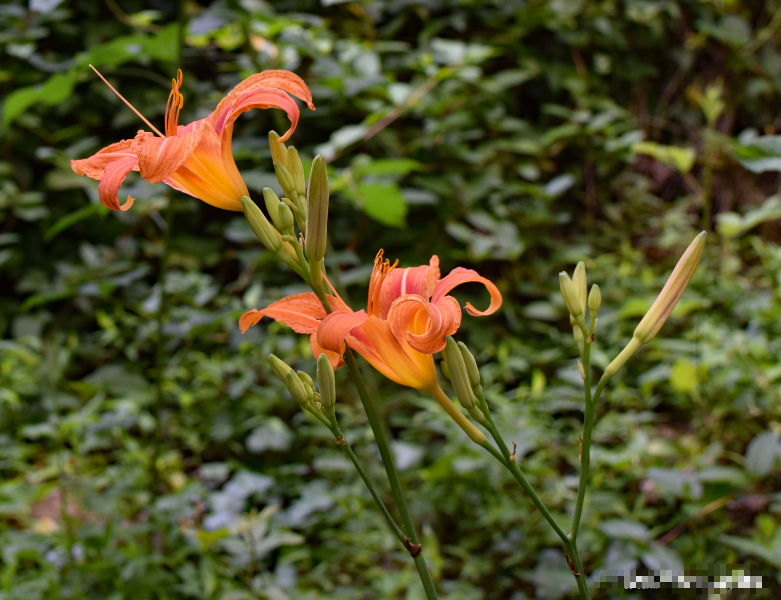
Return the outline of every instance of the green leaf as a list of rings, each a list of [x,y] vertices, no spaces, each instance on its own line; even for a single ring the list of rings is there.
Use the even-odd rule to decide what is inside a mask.
[[[8,95],[3,105],[2,125],[7,126],[17,117],[33,105],[39,103],[53,105],[61,103],[71,95],[80,75],[76,72],[59,73],[52,76],[43,83],[32,86],[17,89]]]
[[[395,175],[405,175],[410,172],[419,169],[421,165],[418,161],[410,159],[382,159],[375,160],[370,163],[355,168],[353,174],[357,177],[368,175],[380,176]]]
[[[90,204],[73,212],[67,214],[60,218],[52,227],[48,229],[44,235],[44,240],[48,242],[61,232],[75,224],[95,214],[105,214],[110,210],[101,204]]]
[[[680,359],[672,367],[670,373],[670,382],[674,389],[682,393],[690,393],[697,389],[699,381],[696,365],[685,359]]]
[[[770,136],[761,136],[745,144],[738,144],[732,147],[732,153],[736,160],[745,168],[752,172],[757,173],[772,171],[781,171],[781,135],[772,135]]]
[[[652,157],[684,174],[689,172],[693,166],[696,154],[693,149],[673,146],[666,146],[651,142],[641,142],[632,146],[632,151],[636,154],[644,154]]]
[[[777,434],[773,431],[765,431],[755,437],[748,445],[745,458],[745,468],[751,474],[757,476],[763,476],[768,475],[775,465],[779,457],[781,457],[781,445]]]
[[[392,226],[400,227],[404,225],[408,207],[405,198],[396,184],[374,183],[360,183],[356,185],[359,197],[358,201],[368,216],[381,223]]]

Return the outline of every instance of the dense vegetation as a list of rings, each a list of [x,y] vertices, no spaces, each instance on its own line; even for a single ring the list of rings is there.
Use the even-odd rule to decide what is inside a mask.
[[[516,441],[525,471],[561,518],[575,495],[582,404],[575,348],[556,274],[583,259],[604,294],[593,363],[602,369],[629,338],[681,251],[702,226],[713,230],[698,274],[664,330],[615,377],[598,410],[591,489],[580,540],[587,573],[729,564],[765,574],[765,589],[732,597],[777,598],[781,592],[781,366],[781,211],[778,147],[771,136],[781,127],[781,7],[777,0],[361,0],[234,0],[169,2],[164,0],[13,0],[0,5],[2,116],[0,142],[0,599],[317,599],[422,598],[421,582],[329,433],[303,414],[272,375],[264,358],[271,352],[313,374],[307,338],[269,321],[241,336],[236,322],[242,313],[300,289],[299,283],[260,246],[242,217],[131,176],[121,195],[137,198],[130,212],[110,212],[97,201],[97,182],[72,174],[68,162],[135,133],[143,124],[87,67],[91,62],[150,120],[159,126],[175,69],[184,70],[184,121],[202,117],[242,78],[267,68],[293,69],[311,85],[317,111],[305,110],[292,142],[307,162],[318,152],[331,162],[330,271],[357,308],[377,249],[411,267],[439,254],[444,270],[469,265],[497,282],[506,300],[498,316],[465,320],[459,335],[477,354],[489,400],[506,438]],[[423,531],[425,552],[443,599],[558,599],[574,593],[574,583],[554,536],[511,479],[427,398],[363,370],[382,403],[414,515]],[[237,122],[232,149],[252,193],[275,183],[266,134],[288,128],[281,111],[253,111]],[[342,428],[379,483],[384,476],[365,416],[345,373],[338,372]],[[595,598],[620,593],[596,589]]]

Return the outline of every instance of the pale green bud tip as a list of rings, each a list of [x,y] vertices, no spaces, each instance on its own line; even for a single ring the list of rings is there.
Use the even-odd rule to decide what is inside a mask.
[[[560,282],[560,291],[566,307],[569,312],[573,317],[577,317],[583,314],[583,312],[577,292],[573,283],[566,271],[559,274]]]
[[[280,200],[274,191],[270,188],[266,187],[263,191],[264,202],[268,212],[273,222],[277,223],[279,219],[278,211],[278,207]]]
[[[329,359],[325,354],[320,354],[317,361],[317,377],[322,406],[326,408],[334,407],[335,402],[335,375]]]
[[[451,376],[451,382],[461,405],[468,409],[475,404],[475,400],[471,387],[466,365],[458,345],[452,337],[448,335],[447,340],[447,349],[448,365]]]
[[[467,347],[463,342],[458,342],[458,348],[461,353],[467,372],[470,384],[473,387],[480,385],[481,379],[479,370],[476,362],[473,356]]]
[[[587,303],[587,283],[586,268],[584,262],[580,261],[576,266],[573,276],[572,281],[579,300],[582,312],[585,312]]]
[[[285,378],[286,376],[285,382],[289,392],[295,401],[302,406],[306,406],[308,402],[307,392],[304,384],[294,371],[291,370],[286,373]]]
[[[588,297],[588,308],[591,313],[595,313],[599,310],[601,303],[601,291],[598,285],[594,284],[592,287]]]
[[[291,195],[295,190],[295,186],[292,175],[285,165],[286,164],[276,161],[274,163],[275,173],[278,181],[286,194]]]
[[[307,202],[306,241],[306,256],[311,261],[321,261],[325,253],[327,238],[327,224],[329,201],[329,185],[325,161],[319,154],[313,161],[310,175]]]
[[[246,219],[255,234],[267,249],[276,252],[281,248],[281,242],[279,234],[262,212],[252,200],[245,195],[242,199],[242,205]]]
[[[283,202],[279,202],[277,206],[279,223],[281,228],[286,231],[294,231],[294,224],[295,220],[292,211],[288,205]]]
[[[284,144],[279,142],[279,136],[275,131],[269,132],[269,142],[273,163],[280,163],[287,166],[288,162],[288,150]]]
[[[283,361],[276,356],[272,354],[268,356],[268,361],[271,369],[274,374],[282,383],[286,383],[286,375],[288,371],[292,371],[292,368]]]
[[[296,149],[292,145],[288,149],[288,159],[287,166],[288,166],[292,176],[297,194],[303,197],[306,195],[306,182],[303,164]]]
[[[681,257],[656,300],[638,325],[633,336],[642,343],[646,343],[653,339],[661,328],[680,299],[692,278],[704,251],[706,232],[703,231],[695,238]]]
[[[311,386],[313,386],[313,379],[306,373],[302,371],[298,371],[297,373],[302,382]]]

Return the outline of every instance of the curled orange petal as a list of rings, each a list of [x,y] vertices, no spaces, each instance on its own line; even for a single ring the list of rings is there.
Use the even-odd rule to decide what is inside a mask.
[[[446,336],[451,335],[456,332],[461,322],[461,312],[459,304],[453,297],[445,296],[435,303],[430,302],[418,295],[406,295],[396,300],[389,311],[387,320],[396,338],[407,342],[411,348],[425,354],[433,354],[442,350],[446,344]]]
[[[334,370],[345,364],[345,363],[341,354],[322,348],[317,341],[317,332],[310,334],[310,347],[315,361],[321,354],[325,354],[328,358],[331,365]]]
[[[70,165],[73,171],[79,175],[85,175],[93,179],[101,179],[105,168],[109,164],[123,158],[131,157],[135,157],[135,153],[130,150],[133,140],[122,140],[122,141],[112,144],[102,149],[92,156],[85,159],[77,160],[71,160]]]
[[[283,90],[304,101],[310,110],[316,110],[312,100],[312,95],[310,90],[304,81],[297,75],[289,71],[281,70],[267,70],[249,77],[233,88],[229,95],[238,94],[255,87],[277,88]]]
[[[100,200],[108,209],[126,211],[132,206],[134,199],[129,195],[125,204],[121,205],[118,196],[118,192],[121,185],[129,173],[137,167],[137,160],[135,156],[127,156],[106,165],[103,171],[101,180],[98,189]]]
[[[409,294],[416,294],[427,299],[431,297],[440,276],[439,263],[437,255],[431,257],[429,266],[395,269],[387,275],[382,285],[379,302],[380,316],[386,318],[394,301],[400,297]]]
[[[322,322],[317,333],[317,340],[319,345],[323,348],[339,354],[343,354],[345,349],[345,339],[353,329],[364,323],[367,319],[367,314],[363,310],[356,312],[345,310],[337,310],[327,315]]]
[[[472,282],[482,283],[489,292],[491,299],[489,307],[484,311],[480,311],[476,309],[469,303],[466,304],[466,309],[469,314],[473,316],[484,316],[489,315],[497,311],[502,306],[502,295],[494,283],[483,277],[473,270],[459,267],[452,271],[444,278],[437,283],[431,298],[432,302],[436,303],[444,297],[453,289],[462,284]]]

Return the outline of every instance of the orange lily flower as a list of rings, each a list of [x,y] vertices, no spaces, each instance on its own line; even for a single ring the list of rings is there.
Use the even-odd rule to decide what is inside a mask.
[[[241,316],[240,328],[243,332],[266,316],[284,323],[299,333],[308,333],[314,357],[325,351],[334,367],[339,366],[346,346],[361,354],[371,365],[387,377],[402,385],[424,391],[434,397],[471,437],[485,439],[454,405],[439,387],[432,355],[446,347],[446,336],[456,333],[461,321],[461,308],[457,300],[447,294],[456,287],[467,282],[481,282],[490,293],[491,301],[486,311],[479,311],[467,302],[466,311],[473,316],[484,316],[496,312],[502,304],[502,296],[495,284],[472,270],[459,267],[440,279],[439,258],[433,255],[428,266],[398,269],[385,260],[381,250],[376,257],[369,288],[367,309],[354,312],[337,296],[329,296],[332,312],[328,315],[314,293],[304,293],[282,299],[261,310],[254,309]]]
[[[219,208],[236,211],[242,211],[241,198],[250,195],[232,157],[231,145],[233,125],[240,114],[254,108],[279,108],[285,110],[292,126],[278,141],[283,142],[294,132],[300,113],[296,103],[288,94],[305,101],[310,109],[315,110],[310,90],[300,77],[285,70],[269,70],[251,76],[235,87],[209,116],[186,125],[178,125],[178,117],[183,104],[183,97],[179,91],[182,81],[181,70],[173,81],[166,109],[164,135],[151,124],[98,73],[101,78],[154,132],[139,131],[134,139],[121,141],[108,146],[89,158],[71,161],[71,167],[75,173],[100,180],[99,195],[101,202],[112,210],[128,210],[134,201],[131,196],[121,206],[118,196],[119,187],[131,171],[139,171],[141,176],[151,183],[163,182],[171,187]]]

